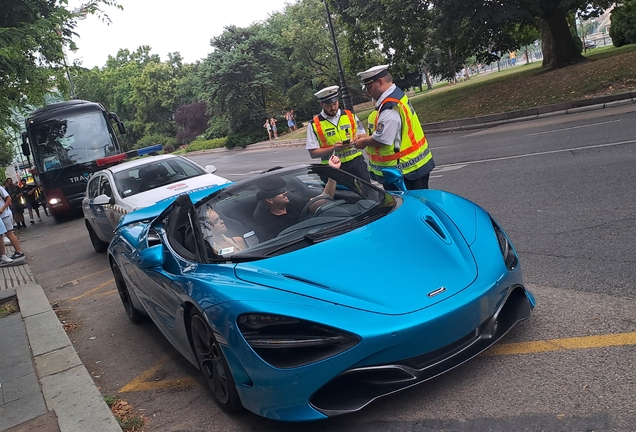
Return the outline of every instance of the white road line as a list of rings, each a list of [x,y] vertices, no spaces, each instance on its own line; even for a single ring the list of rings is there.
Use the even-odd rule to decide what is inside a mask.
[[[461,162],[456,164],[441,165],[438,167],[453,167],[457,166],[461,169],[465,165],[505,160],[544,155],[561,153],[574,151],[608,147],[630,144],[636,143],[636,140],[629,140],[620,142],[586,146],[563,149],[540,152],[509,156],[495,158]]]
[[[595,126],[609,124],[622,121],[619,118],[618,120],[614,120],[605,122],[590,124],[583,125],[560,129],[558,129],[550,131],[539,132],[535,133],[527,134],[524,136],[534,136],[538,135],[554,133],[559,132],[570,130]]]

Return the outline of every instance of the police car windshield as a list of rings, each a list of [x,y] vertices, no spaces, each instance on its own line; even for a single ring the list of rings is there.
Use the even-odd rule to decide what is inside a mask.
[[[114,174],[115,183],[120,196],[124,198],[150,190],[194,177],[206,174],[203,169],[183,158],[172,158],[158,161],[153,161],[143,165],[138,165]]]

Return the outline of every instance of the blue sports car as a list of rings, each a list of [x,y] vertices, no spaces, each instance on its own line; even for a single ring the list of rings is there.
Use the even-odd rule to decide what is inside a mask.
[[[189,191],[123,217],[109,246],[109,261],[125,311],[134,323],[149,316],[175,348],[202,371],[218,404],[229,412],[245,408],[267,418],[290,421],[314,420],[357,411],[378,398],[415,385],[450,370],[482,352],[506,334],[517,322],[529,318],[536,300],[524,286],[519,258],[501,226],[481,207],[454,194],[437,190],[405,191],[399,171],[387,169],[384,178],[398,190],[391,193],[330,166],[312,165],[271,170],[240,182]]]

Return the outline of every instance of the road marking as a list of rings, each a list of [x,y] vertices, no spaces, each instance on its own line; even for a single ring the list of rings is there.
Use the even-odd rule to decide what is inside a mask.
[[[495,345],[480,355],[483,356],[498,356],[528,354],[547,352],[576,350],[630,345],[636,345],[636,332],[556,339]],[[194,386],[197,385],[197,380],[190,376],[167,380],[158,380],[152,378],[161,368],[164,364],[171,360],[171,356],[165,355],[152,367],[136,377],[120,389],[118,393]]]
[[[171,356],[165,354],[153,367],[147,370],[122,387],[118,392],[121,393],[149,390],[194,386],[197,383],[195,379],[189,376],[177,379],[165,380],[159,380],[151,378],[161,369],[161,367],[171,359]]]
[[[614,120],[603,122],[578,126],[576,126],[548,131],[527,134],[524,136],[533,136],[553,133],[571,130],[575,129],[591,127],[601,125],[609,124],[617,122],[621,122],[620,118],[619,120]]]
[[[536,353],[556,351],[561,351],[585,349],[631,345],[636,345],[636,332],[624,333],[604,335],[567,338],[538,341],[515,343],[494,345],[482,355],[489,356],[495,356]]]
[[[78,281],[93,277],[102,273],[111,271],[110,270],[110,268],[109,268],[96,272],[92,274],[86,275],[79,278],[59,285],[54,288],[62,288],[66,286],[67,285],[74,286],[79,284],[79,282]]]
[[[536,156],[553,154],[592,149],[609,147],[636,143],[636,140],[628,140],[619,142],[586,146],[555,150],[517,155],[471,161],[467,161],[459,163],[443,165],[439,167],[452,167],[459,166],[460,168],[466,165],[505,160]]]
[[[103,283],[88,291],[84,292],[84,293],[70,299],[72,301],[78,300],[84,297],[92,294],[100,290],[104,287],[110,284],[114,283],[114,279],[111,279]]]

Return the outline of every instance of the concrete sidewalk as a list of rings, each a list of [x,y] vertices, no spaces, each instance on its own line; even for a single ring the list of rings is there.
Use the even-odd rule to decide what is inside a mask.
[[[37,284],[25,257],[8,266],[0,267],[0,306],[11,300],[17,301],[19,312],[0,318],[0,431],[13,432],[85,432],[91,430],[102,432],[121,432],[119,425],[80,359],[41,287]],[[6,247],[9,254],[13,252],[12,248]]]

